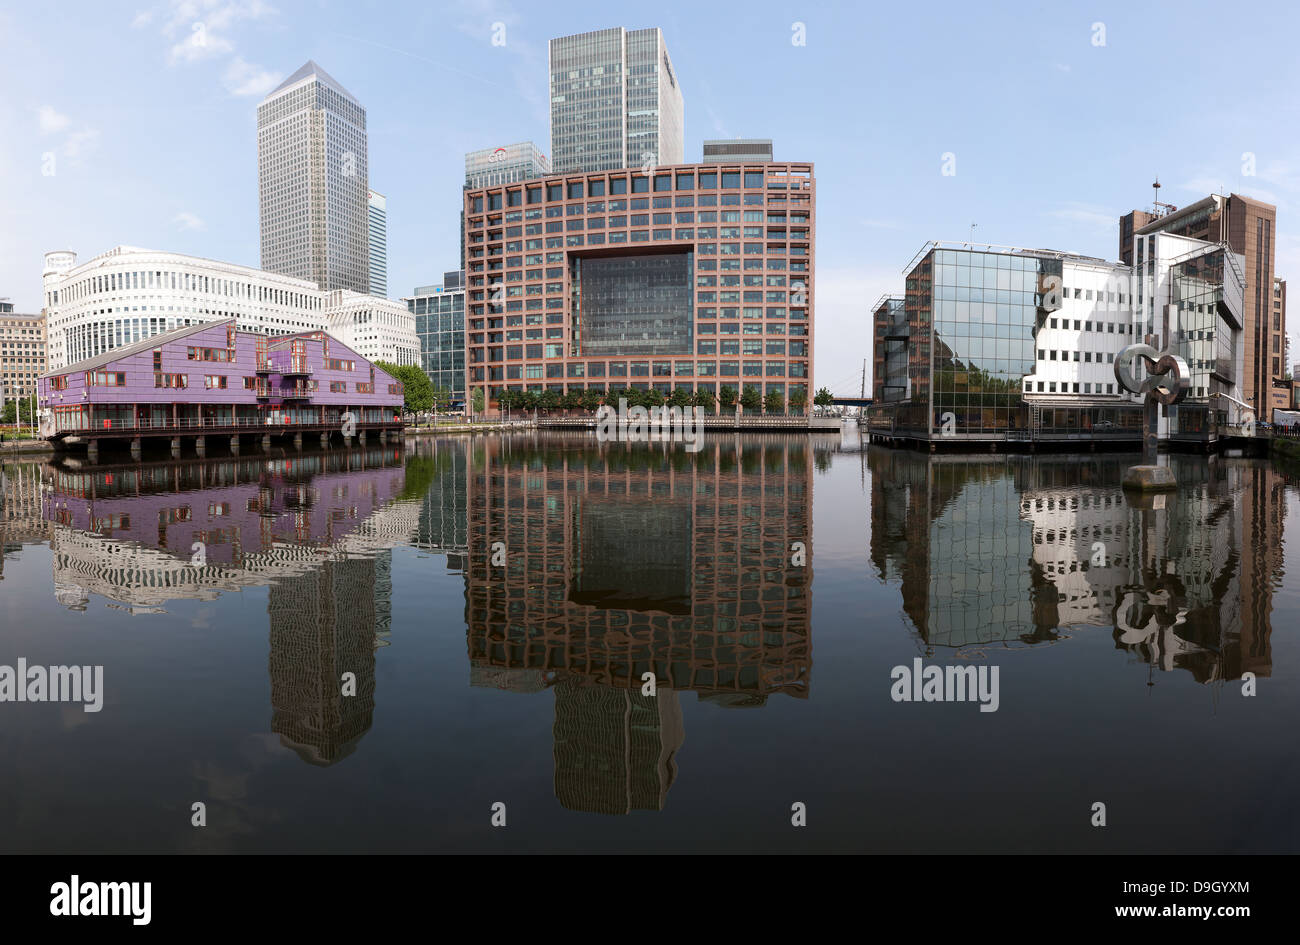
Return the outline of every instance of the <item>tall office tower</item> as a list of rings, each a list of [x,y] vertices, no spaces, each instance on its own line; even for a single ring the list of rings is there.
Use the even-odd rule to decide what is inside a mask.
[[[387,298],[387,228],[386,219],[387,213],[386,196],[373,191],[368,191],[368,242],[369,264],[369,291],[371,295]]]
[[[702,158],[704,163],[723,163],[740,161],[749,162],[773,162],[773,145],[771,139],[738,139],[711,139],[703,141]]]
[[[263,100],[257,114],[262,269],[315,282],[323,289],[348,289],[363,293],[370,292],[367,141],[365,110],[354,97],[310,60]]]
[[[549,49],[552,170],[556,174],[605,171],[640,166],[666,166],[684,163],[684,109],[682,97],[661,30],[652,28],[631,31],[618,27],[550,40]]]
[[[1121,261],[1134,267],[1134,275],[1138,280],[1139,302],[1153,263],[1147,238],[1158,232],[1227,244],[1232,251],[1245,257],[1244,325],[1242,333],[1244,376],[1238,379],[1243,398],[1261,421],[1271,415],[1273,381],[1283,376],[1285,337],[1285,320],[1279,317],[1277,329],[1273,327],[1276,215],[1276,206],[1236,194],[1212,195],[1181,208],[1159,203],[1151,212],[1135,210],[1120,218]]]

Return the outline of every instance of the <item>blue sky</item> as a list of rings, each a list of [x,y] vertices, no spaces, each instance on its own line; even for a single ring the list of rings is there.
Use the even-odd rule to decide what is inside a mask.
[[[20,4],[0,8],[0,171],[6,190],[0,209],[0,292],[23,310],[39,310],[41,254],[51,249],[74,249],[83,260],[121,243],[177,251],[253,266],[259,265],[255,109],[265,92],[311,57],[351,91],[368,110],[370,185],[389,197],[389,294],[398,298],[457,265],[459,197],[465,151],[531,138],[548,154],[546,43],[550,37],[618,25],[663,28],[686,101],[686,160],[697,160],[704,137],[772,137],[777,158],[815,162],[818,182],[815,381],[845,393],[857,388],[870,343],[869,309],[880,293],[902,289],[902,268],[928,239],[976,240],[1117,257],[1117,215],[1150,203],[1157,173],[1164,200],[1181,206],[1213,191],[1245,193],[1278,205],[1278,274],[1300,280],[1300,130],[1295,42],[1300,12],[1283,2],[1250,5],[1254,33],[1232,29],[1232,8],[1206,3],[677,3],[613,6],[606,3],[359,3],[234,0]],[[505,23],[505,46],[492,45],[493,24]],[[806,46],[791,43],[796,22],[805,26]],[[942,174],[947,153],[954,155],[956,174]],[[191,42],[198,23],[207,42]]]

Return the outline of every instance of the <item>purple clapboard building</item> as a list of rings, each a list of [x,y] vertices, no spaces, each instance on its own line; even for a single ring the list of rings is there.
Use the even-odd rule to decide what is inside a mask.
[[[329,334],[316,331],[274,337],[237,330],[233,318],[175,329],[45,374],[38,380],[42,436],[59,446],[87,445],[93,456],[102,439],[129,440],[136,451],[143,437],[171,437],[173,452],[179,452],[182,437],[192,437],[200,453],[211,436],[229,437],[232,450],[238,450],[240,436],[261,436],[266,447],[274,436],[292,436],[299,447],[304,434],[319,434],[323,445],[333,435],[357,436],[363,443],[369,431],[381,439],[401,429],[402,384]]]

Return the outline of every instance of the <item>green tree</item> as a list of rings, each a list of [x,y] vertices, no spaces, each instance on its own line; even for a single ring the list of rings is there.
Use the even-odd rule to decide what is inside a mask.
[[[762,403],[762,398],[754,386],[746,384],[742,392],[740,400],[742,407],[748,410],[755,410],[759,409]]]
[[[694,405],[702,407],[709,413],[713,413],[715,408],[715,396],[711,390],[701,387],[696,390],[694,397]]]
[[[601,405],[604,399],[604,395],[602,391],[591,389],[584,391],[581,398],[582,406],[585,410],[594,413]]]
[[[540,408],[547,411],[556,409],[560,406],[561,400],[561,395],[556,391],[552,389],[547,389],[540,394],[538,401]]]
[[[692,405],[693,397],[692,392],[683,387],[679,386],[673,390],[668,399],[668,404],[675,407],[684,408]]]
[[[784,413],[785,407],[784,396],[779,391],[771,390],[766,395],[763,400],[765,413],[772,414]]]
[[[449,404],[451,399],[451,393],[446,387],[440,386],[432,388],[432,409],[436,412],[443,412]]]
[[[807,393],[804,388],[798,387],[792,391],[789,399],[789,403],[792,410],[799,414],[803,414],[807,401]]]
[[[719,389],[718,400],[722,408],[729,410],[733,408],[736,402],[737,394],[736,390],[729,385],[724,385]]]
[[[618,409],[619,399],[628,399],[629,393],[627,389],[623,387],[611,387],[604,397],[604,403],[609,406]]]
[[[472,416],[476,416],[484,412],[486,408],[486,400],[483,388],[475,388],[472,394],[471,400]]]
[[[822,387],[817,392],[814,398],[814,402],[817,406],[824,407],[829,406],[833,400],[833,396],[826,387]]]
[[[652,387],[643,392],[642,401],[643,405],[647,407],[655,407],[662,406],[665,398],[659,388]]]
[[[404,398],[403,411],[408,414],[418,414],[428,412],[434,406],[433,387],[427,374],[417,365],[399,365],[384,361],[376,361],[375,366],[387,373],[402,385]]]
[[[3,410],[0,414],[0,422],[6,425],[13,425],[17,423],[20,417],[23,425],[31,425],[35,403],[35,396],[30,396],[19,400],[5,399]]]

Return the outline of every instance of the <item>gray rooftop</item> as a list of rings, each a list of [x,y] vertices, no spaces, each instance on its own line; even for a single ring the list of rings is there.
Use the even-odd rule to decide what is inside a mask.
[[[43,373],[40,377],[57,376],[87,370],[92,371],[121,359],[150,350],[161,345],[187,337],[202,330],[233,322],[235,319],[222,319],[181,327],[151,336],[141,341],[126,345],[56,370],[50,370]]]
[[[321,83],[328,86],[355,104],[361,105],[346,89],[312,60],[308,61],[265,97],[264,101],[273,98],[285,89],[312,75]]]

